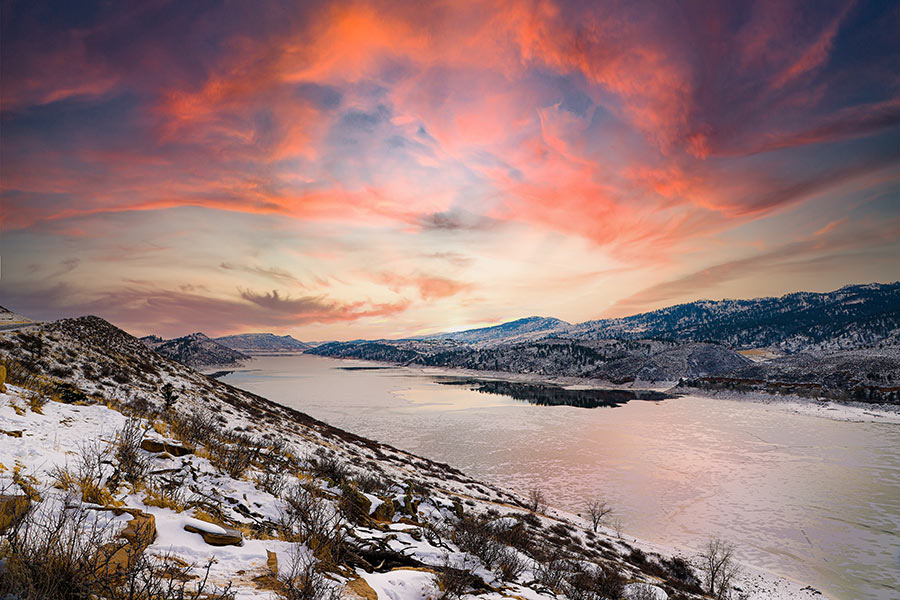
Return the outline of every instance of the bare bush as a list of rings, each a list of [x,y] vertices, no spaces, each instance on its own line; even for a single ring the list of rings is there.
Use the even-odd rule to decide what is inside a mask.
[[[611,506],[604,500],[600,499],[593,499],[587,502],[586,507],[592,526],[593,531],[596,532],[599,526],[604,520],[613,510]]]
[[[629,591],[629,600],[657,600],[658,597],[655,586],[645,583],[631,584],[628,589]]]
[[[192,445],[206,444],[219,435],[220,427],[214,415],[207,411],[194,411],[184,414],[176,411],[171,413],[170,420],[172,433],[180,440]]]
[[[389,492],[392,485],[389,481],[377,475],[368,472],[357,475],[354,479],[357,489],[366,493],[378,495],[385,495]]]
[[[557,550],[554,554],[541,560],[535,560],[533,567],[534,576],[536,581],[555,593],[561,592],[564,588],[566,577],[572,569],[569,561]]]
[[[333,454],[322,449],[317,454],[306,458],[314,475],[319,478],[327,479],[336,485],[348,482],[350,478],[350,472],[346,465],[338,458]]]
[[[437,572],[436,576],[436,580],[441,593],[438,600],[452,600],[460,598],[477,584],[477,578],[473,573],[474,565],[465,560],[459,566],[454,566],[451,562],[449,555],[444,557],[444,563]]]
[[[167,508],[180,513],[189,506],[188,488],[185,484],[186,475],[180,471],[152,477],[146,482],[146,495],[144,499],[145,504],[162,508]]]
[[[469,553],[479,558],[487,569],[493,569],[503,554],[506,546],[497,539],[496,530],[492,523],[482,518],[467,515],[457,520],[453,525],[452,538],[461,550]]]
[[[241,479],[249,468],[257,461],[261,451],[261,443],[253,437],[247,434],[233,432],[226,436],[221,443],[210,449],[212,463],[222,472],[235,479]]]
[[[47,502],[34,508],[18,523],[5,533],[5,543],[0,546],[0,597],[22,600],[105,598],[120,600],[170,599],[185,600],[229,600],[235,596],[228,587],[223,590],[207,583],[211,563],[206,564],[205,573],[196,581],[191,581],[194,566],[159,557],[148,556],[134,547],[130,541],[113,537],[113,530],[104,519],[105,514],[79,507],[67,508],[64,503]],[[129,560],[116,559],[117,552],[130,546]]]
[[[230,581],[223,589],[209,583],[209,572],[215,560],[209,559],[201,569],[202,576],[197,576],[192,572],[198,567],[194,564],[186,564],[172,555],[152,556],[142,553],[137,558],[133,567],[125,573],[114,597],[117,600],[233,600],[235,596]]]
[[[275,497],[280,497],[287,485],[287,481],[283,473],[279,470],[273,470],[266,468],[261,473],[256,479],[256,483],[259,488]]]
[[[698,558],[700,567],[704,574],[704,590],[708,595],[720,600],[728,598],[733,582],[739,574],[740,570],[735,558],[734,545],[718,538],[711,538]]]
[[[565,581],[564,587],[566,595],[571,600],[609,600],[621,598],[623,593],[625,578],[617,571],[611,567],[603,567],[599,566],[579,569]]]
[[[315,549],[316,557],[328,564],[336,564],[340,562],[344,551],[346,531],[344,522],[339,512],[321,496],[317,489],[297,484],[287,488],[283,498],[283,504],[279,510],[278,528],[283,537],[289,541],[303,542]]]
[[[286,600],[338,600],[340,596],[340,588],[334,583],[325,577],[315,557],[306,550],[298,545],[294,545],[290,552],[287,572],[278,578],[279,585],[277,591],[278,596]]]
[[[144,432],[140,419],[129,417],[121,430],[117,433],[116,448],[116,457],[118,464],[118,471],[124,480],[134,486],[143,481],[149,469],[150,464],[140,447]]]
[[[501,579],[508,582],[514,582],[520,577],[525,570],[527,566],[525,559],[514,548],[504,548],[500,556],[497,561],[496,572]]]

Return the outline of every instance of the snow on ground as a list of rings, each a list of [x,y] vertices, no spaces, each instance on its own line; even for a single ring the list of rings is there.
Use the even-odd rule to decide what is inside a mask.
[[[719,391],[711,392],[691,390],[689,395],[708,397],[729,401],[748,402],[763,404],[775,409],[797,414],[801,414],[839,421],[885,423],[900,424],[900,406],[854,402],[840,403],[790,395],[776,396],[760,392],[749,392]]]
[[[439,596],[434,574],[429,572],[404,569],[383,573],[359,573],[377,594],[379,600],[431,600]]]

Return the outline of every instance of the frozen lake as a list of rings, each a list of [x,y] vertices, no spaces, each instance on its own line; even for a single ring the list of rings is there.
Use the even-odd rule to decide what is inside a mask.
[[[544,490],[551,505],[581,513],[585,499],[602,495],[615,507],[625,533],[667,546],[698,547],[711,535],[734,541],[742,560],[812,586],[837,599],[899,598],[900,590],[900,424],[842,422],[788,412],[775,406],[687,396],[660,401],[633,400],[614,408],[535,405],[503,395],[479,392],[466,385],[446,385],[430,373],[404,368],[368,369],[369,363],[300,355],[258,358],[222,380],[358,434],[458,467],[471,476],[524,492],[535,486]]]

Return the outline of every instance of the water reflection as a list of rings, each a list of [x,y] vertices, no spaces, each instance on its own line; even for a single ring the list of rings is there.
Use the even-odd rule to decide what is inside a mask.
[[[569,406],[582,408],[615,407],[621,406],[632,400],[640,400],[659,401],[675,397],[662,392],[647,390],[595,389],[570,389],[558,385],[497,380],[488,380],[472,378],[448,377],[435,377],[434,382],[444,385],[464,386],[474,391],[489,394],[506,396],[535,405],[548,406]]]

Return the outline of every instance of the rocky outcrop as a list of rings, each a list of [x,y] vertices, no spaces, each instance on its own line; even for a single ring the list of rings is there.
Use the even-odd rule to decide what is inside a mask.
[[[184,446],[149,438],[146,438],[141,441],[140,447],[144,450],[153,453],[167,453],[174,457],[181,457],[195,452],[191,447]]]
[[[185,531],[200,534],[206,543],[212,546],[225,546],[230,545],[239,546],[243,546],[243,534],[238,530],[195,518],[189,518],[184,526]]]

